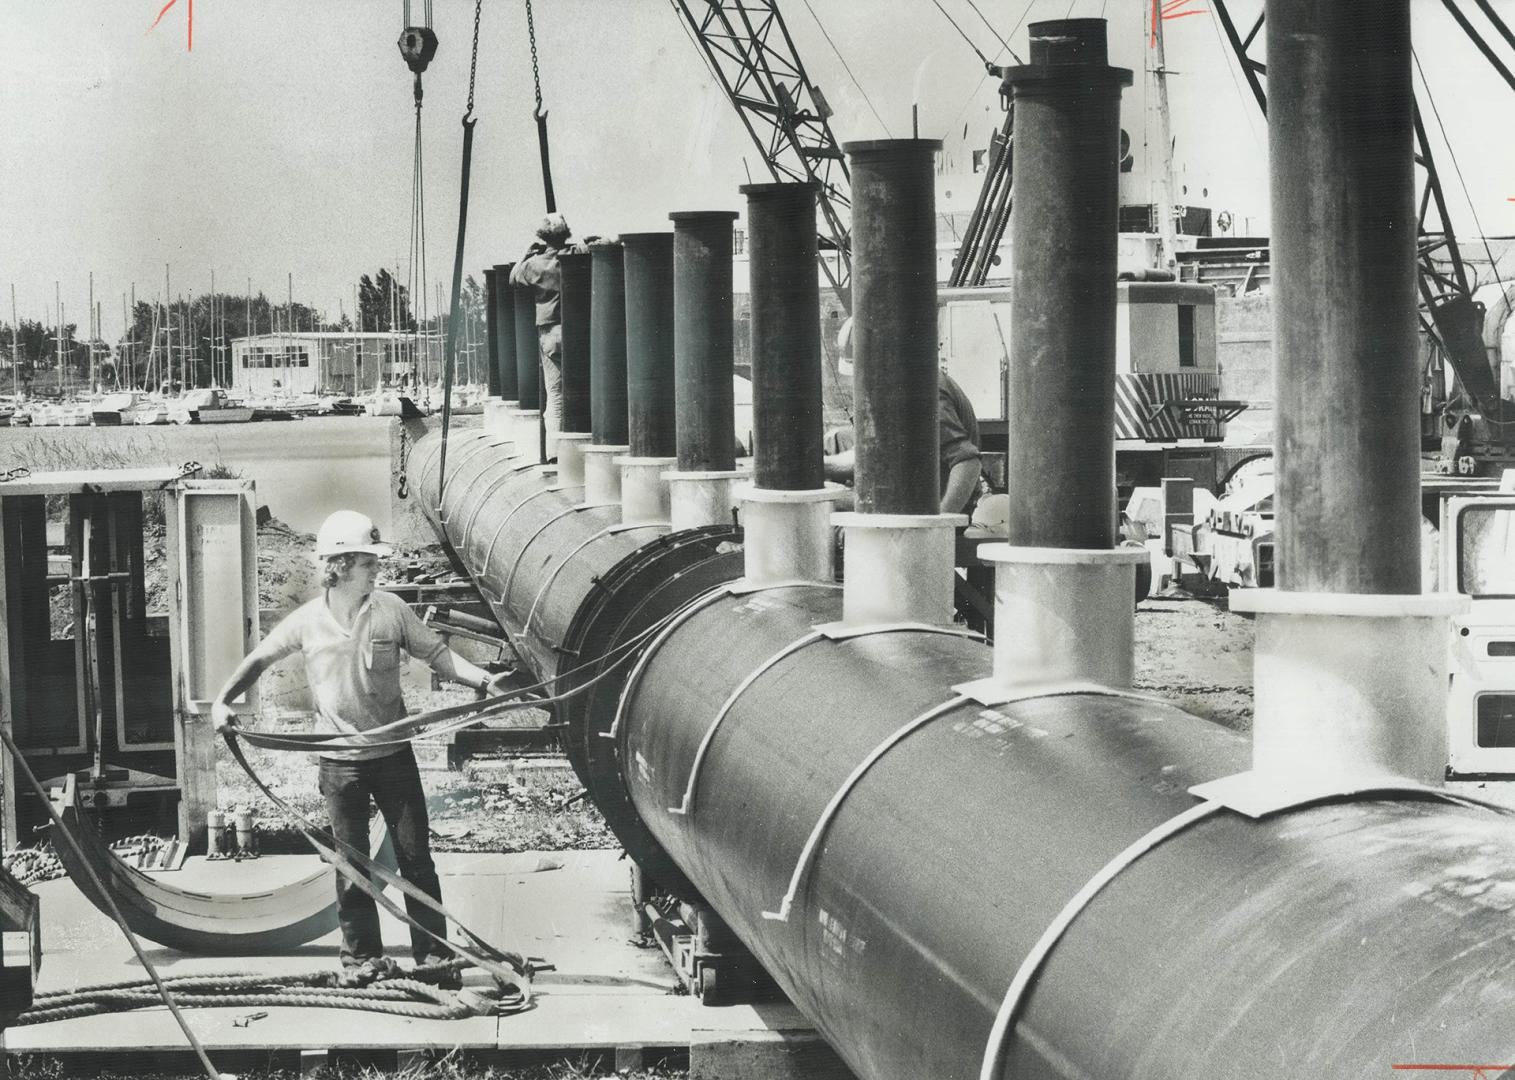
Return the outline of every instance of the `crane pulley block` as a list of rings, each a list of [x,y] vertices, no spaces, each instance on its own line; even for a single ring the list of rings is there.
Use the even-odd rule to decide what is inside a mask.
[[[409,26],[403,30],[397,44],[402,57],[411,71],[418,75],[424,72],[438,50],[438,38],[430,27]]]

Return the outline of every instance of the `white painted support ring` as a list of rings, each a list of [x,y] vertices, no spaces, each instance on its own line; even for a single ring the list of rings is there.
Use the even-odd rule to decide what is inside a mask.
[[[560,432],[557,436],[557,487],[562,488],[579,488],[585,486],[585,466],[583,450],[593,437],[588,433],[576,433]]]
[[[621,501],[621,469],[615,459],[625,455],[628,447],[624,445],[609,445],[591,444],[583,447],[584,469],[584,499],[586,505],[619,505]]]
[[[954,514],[907,515],[845,512],[833,514],[832,523],[843,527],[845,535],[843,621],[849,625],[907,622],[944,625],[954,621],[955,529],[967,524],[967,516]]]
[[[742,504],[745,579],[755,584],[797,580],[831,583],[834,578],[834,548],[831,522],[832,504],[844,491],[838,484],[818,489],[792,490],[767,489],[749,486],[739,488],[736,493]]]
[[[670,520],[675,530],[680,530],[732,523],[734,509],[738,508],[737,489],[744,482],[750,480],[750,470],[739,468],[727,471],[668,471],[661,474],[668,483],[670,492]]]
[[[1133,680],[1135,567],[1149,558],[1146,548],[1088,549],[1015,546],[995,543],[979,546],[979,559],[995,567],[995,629],[993,678],[1007,687],[1052,682],[1087,681],[1113,687],[1129,687]]]
[[[510,434],[515,446],[514,456],[518,458],[529,457],[533,463],[540,461],[540,429],[542,414],[539,410],[516,409],[510,416]]]
[[[508,437],[513,433],[512,414],[520,409],[518,401],[492,398],[485,401],[484,405],[482,429],[487,434],[503,435]]]
[[[1469,598],[1455,594],[1406,595],[1334,594],[1262,590],[1232,594],[1233,609],[1257,612],[1254,676],[1253,770],[1281,778],[1283,783],[1302,783],[1309,777],[1392,775],[1435,786],[1444,780],[1448,749],[1445,721],[1449,618],[1468,606]]]
[[[672,457],[649,457],[621,456],[614,460],[621,470],[622,524],[671,523],[671,506],[669,485],[662,475],[678,460]]]

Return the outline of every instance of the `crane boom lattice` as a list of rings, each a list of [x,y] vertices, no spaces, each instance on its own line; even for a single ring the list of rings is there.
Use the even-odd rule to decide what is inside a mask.
[[[739,115],[775,181],[814,181],[819,189],[818,205],[825,230],[819,237],[821,270],[844,304],[849,307],[847,292],[850,281],[850,179],[843,154],[829,124],[830,108],[806,72],[775,0],[672,0],[704,55],[711,71]]]
[[[1475,285],[1470,280],[1448,210],[1442,183],[1417,96],[1413,112],[1415,163],[1421,174],[1417,212],[1417,251],[1418,281],[1421,298],[1420,321],[1434,346],[1449,360],[1469,398],[1488,414],[1499,417],[1501,409],[1498,385],[1486,362],[1482,340],[1482,314],[1473,299]],[[1226,0],[1215,0],[1215,10],[1231,47],[1262,112],[1267,116],[1266,63],[1253,54],[1262,46],[1266,10],[1260,10],[1245,37],[1239,34]],[[1502,74],[1505,68],[1496,61],[1488,45],[1457,8],[1455,0],[1442,0],[1462,28]]]

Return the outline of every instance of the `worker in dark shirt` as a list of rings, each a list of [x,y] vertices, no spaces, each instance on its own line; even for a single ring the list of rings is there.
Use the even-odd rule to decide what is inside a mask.
[[[945,370],[939,370],[938,419],[940,455],[940,513],[971,515],[977,500],[982,465],[980,456],[978,422],[972,406],[965,392]],[[826,479],[846,483],[852,483],[856,451],[850,446],[852,431],[848,429],[840,436],[848,446],[823,458]]]
[[[979,430],[976,415],[966,393],[944,369],[939,374],[938,415],[942,501],[941,512],[972,514],[979,493],[982,468],[979,446]]]

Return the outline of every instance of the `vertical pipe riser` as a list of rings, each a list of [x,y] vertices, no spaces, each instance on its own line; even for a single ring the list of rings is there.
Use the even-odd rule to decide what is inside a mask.
[[[1468,608],[1466,595],[1420,592],[1419,370],[1417,336],[1410,0],[1271,0],[1269,6],[1270,128],[1277,420],[1277,589],[1232,594],[1232,609],[1255,612],[1253,769],[1271,776],[1341,784],[1343,777],[1393,775],[1432,785],[1443,781],[1447,760],[1448,617]]]
[[[732,234],[735,212],[714,211],[671,213],[674,224],[674,311],[678,472],[730,471],[735,467],[733,357]]]
[[[491,362],[495,367],[499,384],[499,396],[506,401],[517,401],[519,380],[517,369],[514,290],[509,281],[515,263],[495,264],[496,289],[494,306],[490,314],[498,326]]]
[[[628,441],[631,458],[667,458],[676,456],[674,365],[674,314],[673,235],[669,233],[622,234],[625,267]]]
[[[1409,0],[1319,4],[1313,0],[1270,0],[1267,23],[1269,66],[1295,73],[1293,78],[1270,81],[1269,126],[1273,231],[1278,520],[1277,583],[1285,591],[1415,594],[1420,590],[1419,489],[1419,378],[1416,337],[1415,218]]]
[[[538,410],[542,407],[540,383],[540,353],[536,325],[536,307],[533,290],[528,286],[516,286],[512,288],[514,302],[518,402],[522,410]]]
[[[1014,94],[1016,171],[1011,230],[1014,255],[1011,357],[1008,384],[1009,543],[1024,546],[1109,549],[1115,541],[1114,382],[1120,88],[1131,83],[1131,72],[1107,65],[1104,21],[1078,19],[1031,26],[1031,64],[1010,69],[1005,81]]]
[[[593,246],[590,254],[593,278],[590,327],[591,401],[591,428],[594,445],[627,446],[627,383],[626,316],[623,252],[620,243],[600,243]]]
[[[565,253],[560,256],[561,291],[560,301],[562,348],[562,431],[569,433],[591,432],[591,333],[592,287],[591,258],[588,254]]]
[[[740,190],[747,196],[751,309],[751,356],[754,411],[754,481],[758,488],[776,490],[813,490],[822,487],[821,341],[819,327],[819,291],[814,267],[817,259],[816,188],[813,184],[784,183],[747,185]]]
[[[864,514],[936,514],[940,506],[939,486],[937,318],[935,276],[934,154],[941,144],[936,140],[887,140],[847,144],[853,189],[853,301],[855,357],[856,506]]]
[[[486,344],[486,379],[489,398],[498,398],[500,394],[500,378],[496,361],[499,353],[499,333],[500,329],[498,316],[497,273],[492,266],[483,271],[485,280]]]

